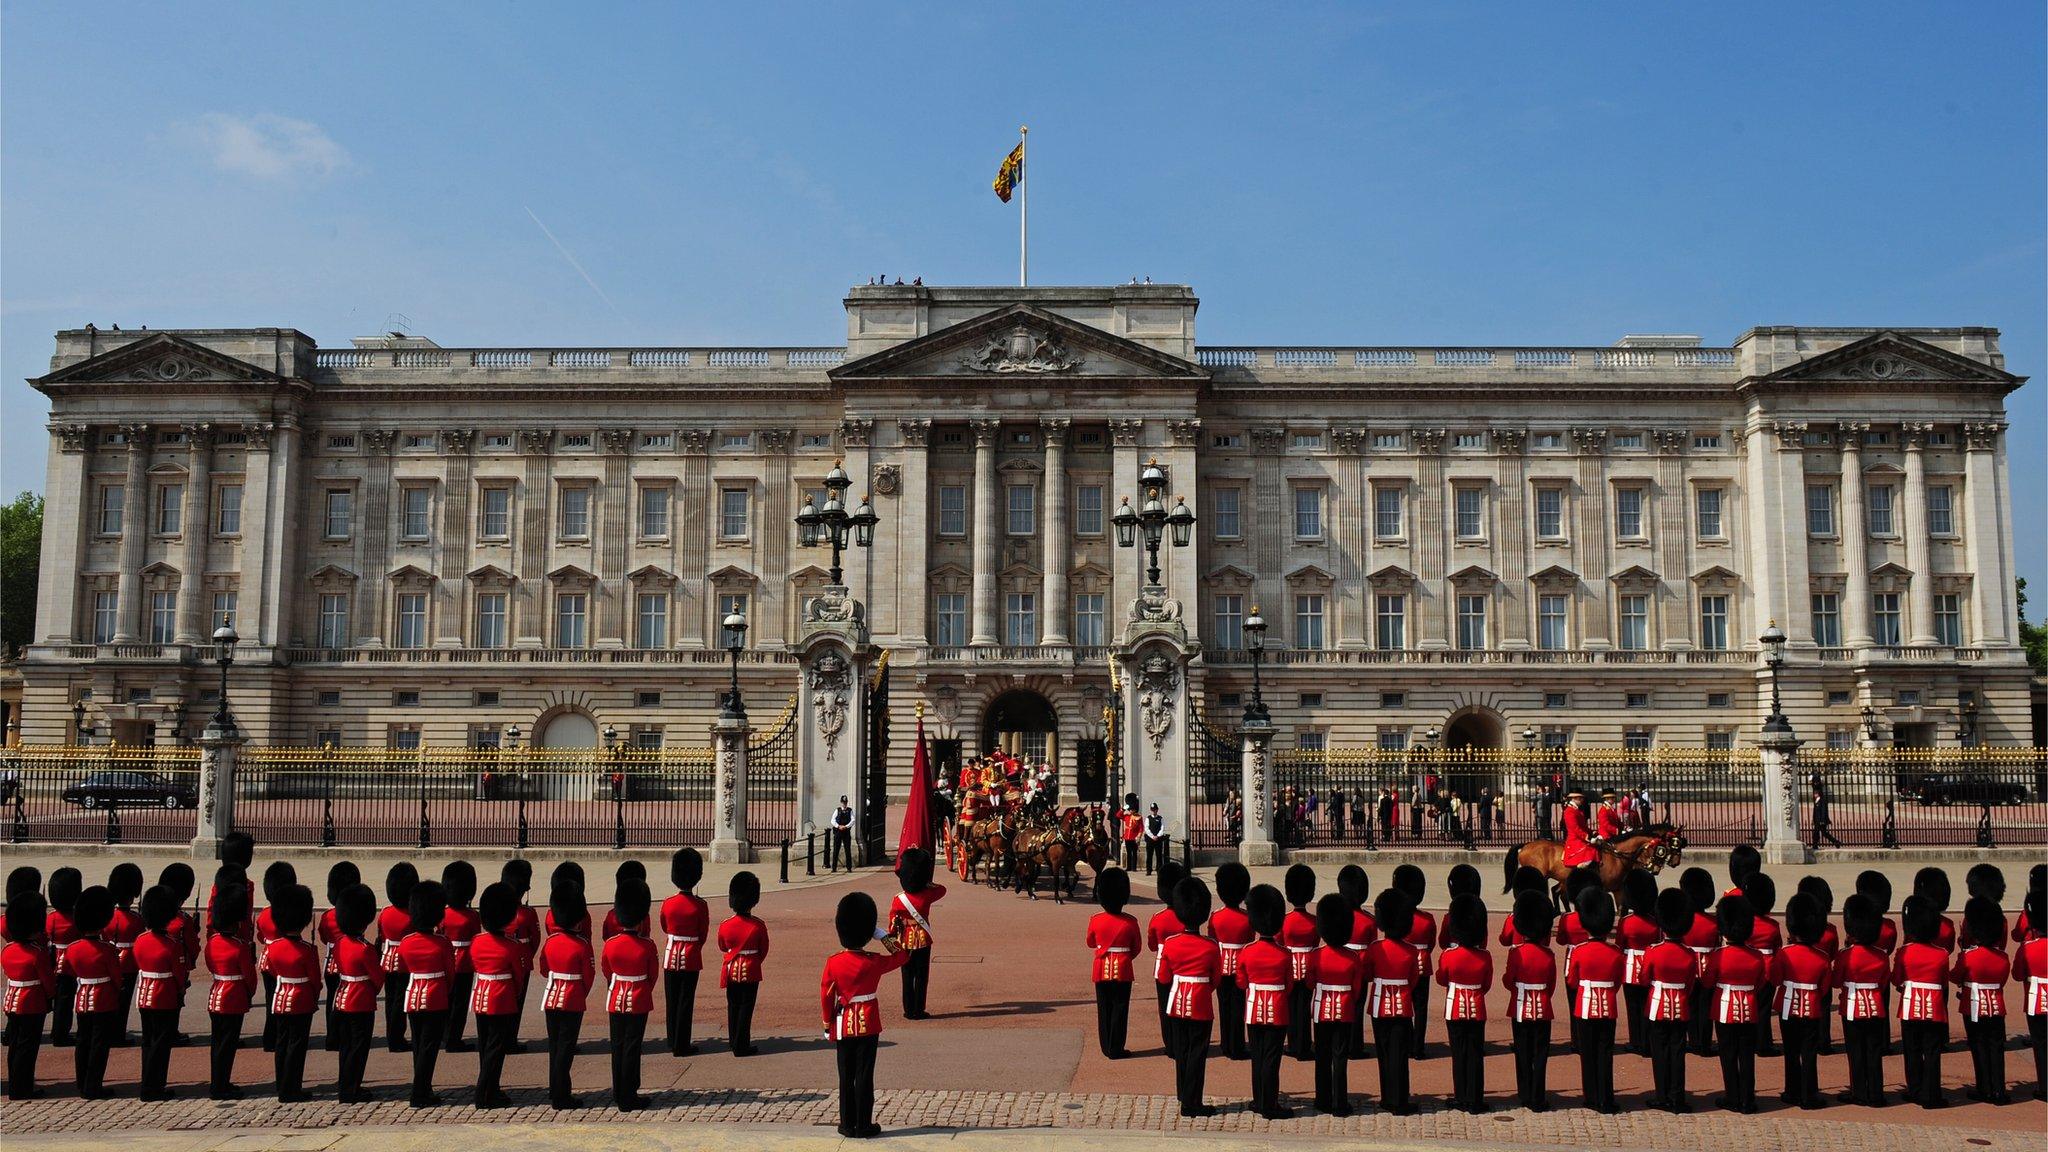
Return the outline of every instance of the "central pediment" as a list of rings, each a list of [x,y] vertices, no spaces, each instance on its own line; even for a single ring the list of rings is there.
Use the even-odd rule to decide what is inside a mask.
[[[1194,363],[1028,304],[1015,304],[843,364],[829,373],[838,382],[926,379],[1051,383],[1153,381],[1198,383],[1207,380],[1208,372]]]

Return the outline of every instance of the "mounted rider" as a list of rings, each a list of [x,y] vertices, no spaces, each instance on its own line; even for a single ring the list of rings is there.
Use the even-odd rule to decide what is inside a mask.
[[[1577,788],[1567,792],[1562,818],[1565,837],[1561,863],[1566,867],[1574,869],[1597,863],[1599,854],[1596,841],[1590,832],[1585,804],[1585,793]]]

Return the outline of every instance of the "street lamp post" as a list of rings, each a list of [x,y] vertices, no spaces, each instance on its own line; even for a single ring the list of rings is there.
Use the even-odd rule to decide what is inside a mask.
[[[741,654],[744,648],[744,638],[748,625],[744,613],[736,611],[726,615],[722,623],[727,642],[726,646],[731,658],[729,690],[723,703],[721,719],[745,720],[746,714],[739,683],[739,669]]]
[[[1771,683],[1771,710],[1763,725],[1759,749],[1763,778],[1765,829],[1763,853],[1767,862],[1782,863],[1804,862],[1807,848],[1798,840],[1799,806],[1795,758],[1800,744],[1782,707],[1780,679],[1787,636],[1772,620],[1759,639]]]
[[[625,789],[625,779],[623,759],[624,749],[618,743],[619,734],[613,724],[607,723],[602,733],[603,742],[612,762],[610,783],[614,801],[615,821],[615,849],[624,849],[626,839],[623,815],[623,804]]]
[[[211,725],[224,733],[233,732],[235,725],[228,700],[228,687],[229,671],[234,659],[234,648],[240,639],[230,620],[224,620],[221,627],[215,630],[212,638],[218,650],[216,658],[220,674],[218,706],[211,719]]]
[[[1769,673],[1771,694],[1771,707],[1763,728],[1766,735],[1791,734],[1790,722],[1783,713],[1780,686],[1780,674],[1784,659],[1784,647],[1788,637],[1772,620],[1760,638],[1760,643],[1764,651],[1764,660]]]
[[[879,519],[869,500],[865,497],[859,507],[850,513],[845,508],[844,495],[852,487],[852,481],[838,460],[824,479],[826,498],[822,506],[810,501],[795,518],[799,531],[799,546],[810,547],[829,544],[832,551],[829,579],[831,586],[842,587],[842,553],[849,546],[866,548],[872,545],[874,528]]]
[[[1140,509],[1132,510],[1128,496],[1124,498],[1112,520],[1119,547],[1133,547],[1136,543],[1138,530],[1142,528],[1148,557],[1146,591],[1160,591],[1159,550],[1170,528],[1172,547],[1187,547],[1196,518],[1181,496],[1170,513],[1163,505],[1162,493],[1166,480],[1165,471],[1154,461],[1150,461],[1141,472],[1139,481],[1145,499]]]
[[[1269,711],[1263,700],[1261,674],[1267,625],[1256,605],[1242,623],[1246,647],[1251,652],[1253,681],[1251,699],[1244,709],[1244,724],[1249,725],[1270,723]]]
[[[514,763],[519,767],[512,784],[515,790],[517,831],[517,847],[523,849],[529,846],[530,830],[527,818],[524,762],[518,755],[522,733],[518,724],[514,723],[505,732],[505,742],[508,749],[514,756]]]
[[[74,702],[73,710],[75,738],[77,743],[81,747],[87,745],[94,733],[94,728],[86,721],[86,705],[84,699],[81,697]]]

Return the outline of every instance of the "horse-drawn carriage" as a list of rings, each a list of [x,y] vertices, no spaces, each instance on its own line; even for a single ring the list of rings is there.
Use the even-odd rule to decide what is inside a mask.
[[[956,820],[950,830],[948,851],[963,880],[982,879],[994,887],[1010,887],[1036,898],[1036,884],[1041,876],[1050,876],[1056,903],[1077,891],[1080,863],[1087,863],[1097,874],[1113,859],[1114,849],[1105,812],[1100,806],[1059,808],[1057,783],[1044,771],[1027,775],[1023,783],[996,760],[963,768]]]

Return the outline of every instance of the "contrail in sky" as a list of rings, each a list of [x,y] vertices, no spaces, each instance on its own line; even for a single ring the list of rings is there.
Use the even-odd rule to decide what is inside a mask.
[[[592,289],[622,321],[627,320],[621,311],[572,254],[528,206],[521,205],[529,216],[563,257]]]

